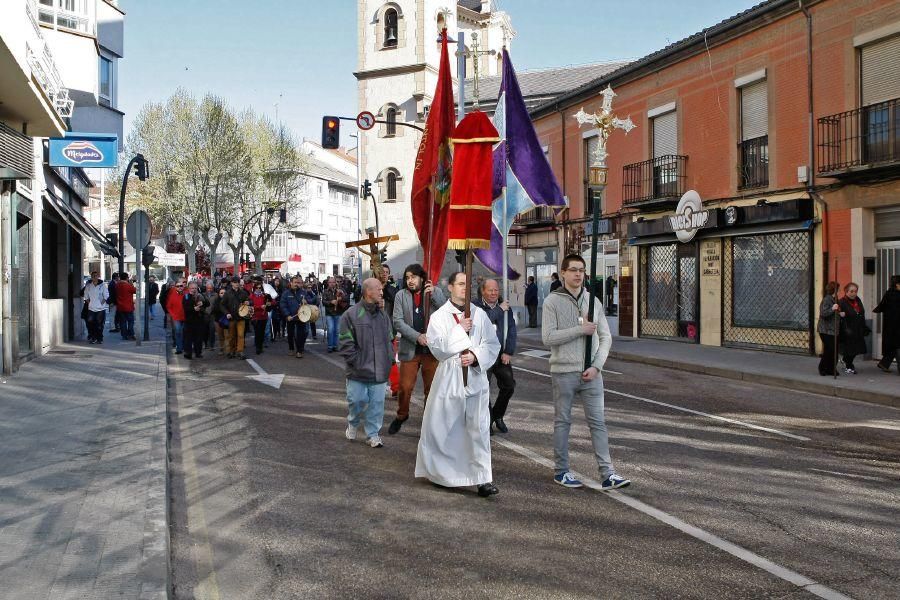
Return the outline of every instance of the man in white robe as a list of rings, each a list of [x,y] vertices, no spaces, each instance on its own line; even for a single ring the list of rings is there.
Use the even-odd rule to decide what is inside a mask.
[[[500,348],[495,328],[484,311],[473,304],[470,319],[465,319],[463,309],[467,284],[465,273],[451,275],[449,282],[450,300],[431,315],[426,335],[429,348],[439,363],[426,404],[418,447],[415,476],[426,478],[436,484],[447,487],[477,486],[479,496],[487,497],[499,492],[492,482],[490,445],[489,390],[487,371],[496,361]],[[468,366],[468,386],[463,384],[463,366]]]

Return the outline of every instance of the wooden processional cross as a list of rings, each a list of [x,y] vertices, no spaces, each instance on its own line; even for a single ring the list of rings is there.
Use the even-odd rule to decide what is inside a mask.
[[[381,269],[380,253],[386,249],[390,241],[399,240],[399,236],[395,234],[376,237],[373,231],[368,231],[366,239],[345,243],[345,248],[358,248],[360,252],[370,257],[370,266],[373,276],[377,276]],[[368,250],[364,249],[364,245],[368,247]],[[379,243],[384,245],[379,247]]]

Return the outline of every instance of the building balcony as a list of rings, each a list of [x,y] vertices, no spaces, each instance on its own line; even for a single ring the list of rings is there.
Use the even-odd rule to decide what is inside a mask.
[[[742,190],[763,187],[767,187],[769,182],[768,171],[769,162],[768,143],[768,135],[742,141],[738,145],[738,152],[740,159],[740,168],[738,189]]]
[[[675,155],[667,155],[637,163],[630,164],[623,167],[623,205],[630,208],[641,207],[659,207],[677,203],[681,196],[686,190],[686,166],[687,156]]]
[[[553,225],[555,222],[555,212],[553,208],[548,206],[538,206],[516,216],[513,225],[518,226],[534,226]]]
[[[29,10],[37,13],[38,21],[43,25],[56,29],[66,29],[89,35],[96,36],[96,25],[95,2],[91,0],[28,0]]]
[[[885,171],[897,168],[900,164],[900,97],[883,102],[828,116],[818,119],[818,173],[823,176],[841,178],[864,178],[871,175],[881,175]]]
[[[26,52],[28,63],[32,70],[32,74],[47,95],[57,113],[64,118],[71,117],[75,102],[69,96],[69,90],[64,85],[49,48],[43,38],[26,44]]]

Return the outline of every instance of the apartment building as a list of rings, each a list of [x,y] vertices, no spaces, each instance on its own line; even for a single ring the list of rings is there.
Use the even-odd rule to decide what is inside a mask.
[[[548,148],[548,157],[572,204],[562,225],[561,250],[583,252],[593,237],[589,221],[594,202],[604,216],[597,234],[606,247],[617,247],[621,335],[801,353],[815,353],[818,304],[826,281],[857,282],[867,306],[873,306],[885,289],[888,275],[896,272],[900,197],[897,104],[900,88],[900,4],[886,0],[806,1],[769,0],[619,69],[532,112],[537,131]],[[628,137],[618,130],[608,140],[608,185],[603,193],[589,181],[596,131],[579,128],[572,116],[580,109],[598,111],[606,85],[615,89],[614,111],[639,125]],[[874,354],[878,356],[877,318]]]
[[[117,62],[123,55],[124,14],[113,0],[16,0],[0,4],[0,176],[2,180],[0,245],[3,271],[11,276],[2,280],[0,340],[4,372],[12,372],[20,362],[48,351],[52,346],[81,334],[79,294],[83,279],[82,258],[87,244],[109,253],[114,251],[101,232],[84,218],[84,208],[89,204],[89,191],[98,175],[81,168],[48,167],[46,139],[77,131],[118,135],[121,140],[122,114],[117,108]]]

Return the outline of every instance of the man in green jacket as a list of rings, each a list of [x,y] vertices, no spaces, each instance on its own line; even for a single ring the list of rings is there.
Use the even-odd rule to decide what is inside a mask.
[[[630,481],[616,474],[611,461],[604,409],[604,393],[601,372],[608,356],[611,345],[611,336],[601,302],[595,301],[593,322],[587,321],[590,293],[584,289],[585,261],[580,255],[570,254],[565,257],[561,266],[563,284],[545,298],[542,315],[542,337],[544,344],[551,349],[550,366],[555,406],[554,432],[555,480],[558,484],[572,488],[582,487],[583,483],[569,472],[568,440],[571,423],[572,405],[576,396],[583,402],[587,422],[590,430],[594,452],[602,477],[602,489],[609,490],[627,486]],[[584,369],[585,343],[591,343],[591,359],[588,367]]]

